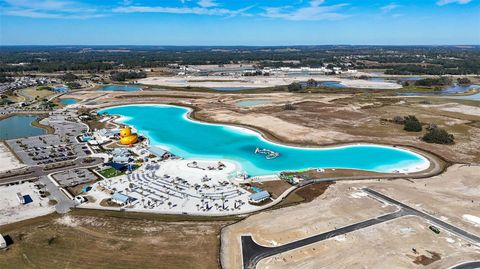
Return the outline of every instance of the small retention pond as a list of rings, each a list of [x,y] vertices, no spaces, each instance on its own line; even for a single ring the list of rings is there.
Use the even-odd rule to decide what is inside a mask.
[[[272,102],[271,100],[242,100],[237,102],[236,105],[240,107],[248,107],[255,106],[259,105],[268,104]]]
[[[39,117],[32,115],[17,115],[1,120],[0,121],[0,141],[25,137],[41,135],[46,134],[46,130],[32,125],[32,122],[36,120]]]
[[[78,102],[78,100],[71,98],[67,98],[69,99],[62,99],[61,98],[60,103],[64,105],[69,105],[74,104]]]
[[[464,86],[455,84],[450,86],[446,87],[441,90],[432,92],[402,92],[398,93],[398,95],[407,96],[419,96],[438,95],[451,95],[469,92],[470,91],[474,89],[479,89],[480,85],[476,85]]]
[[[138,91],[142,90],[142,87],[138,86],[126,85],[107,85],[109,86],[104,86],[100,88],[100,90],[105,91]]]

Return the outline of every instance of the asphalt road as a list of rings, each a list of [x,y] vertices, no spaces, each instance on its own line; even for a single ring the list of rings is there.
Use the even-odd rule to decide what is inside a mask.
[[[276,247],[267,247],[261,246],[254,242],[251,236],[241,236],[244,269],[254,269],[259,261],[267,257],[279,254],[284,252],[303,247],[308,245],[344,234],[371,226],[394,219],[406,215],[403,210],[399,210],[399,211],[361,222],[320,234],[283,245]]]
[[[337,229],[276,247],[267,247],[259,245],[253,240],[251,236],[241,236],[243,268],[248,269],[254,269],[259,261],[265,258],[302,247],[331,238],[391,220],[404,216],[413,215],[423,218],[439,227],[475,243],[480,243],[479,237],[436,218],[432,216],[422,212],[373,190],[367,188],[363,190],[369,194],[373,198],[398,206],[400,209],[396,212],[381,216]],[[469,265],[475,266],[476,263],[463,264],[458,266],[467,266],[467,267],[453,267],[457,269],[477,268]]]
[[[415,209],[398,201],[384,195],[376,191],[366,188],[365,187],[364,191],[375,198],[389,203],[398,206],[404,210],[408,211],[409,215],[414,215],[423,218],[439,227],[444,229],[456,235],[474,243],[480,243],[480,237],[470,233],[462,229],[456,227],[441,220],[430,215]]]
[[[469,262],[460,264],[453,267],[450,268],[452,269],[476,269],[480,268],[480,261],[475,261],[473,262]]]
[[[25,181],[29,179],[33,179],[53,173],[61,171],[73,169],[78,168],[88,167],[100,164],[105,161],[101,158],[94,158],[93,157],[94,161],[89,163],[84,163],[83,160],[89,157],[79,158],[75,160],[73,165],[63,167],[55,168],[57,169],[44,170],[43,167],[38,165],[29,167],[29,172],[25,174],[21,174],[7,177],[0,178],[0,185],[8,183],[12,183],[21,181]]]

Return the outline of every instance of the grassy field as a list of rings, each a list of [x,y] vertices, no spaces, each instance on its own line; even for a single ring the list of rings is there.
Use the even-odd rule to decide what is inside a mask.
[[[76,211],[76,213],[64,216],[52,215],[11,225],[0,227],[0,233],[11,236],[14,242],[10,247],[8,251],[0,252],[0,269],[42,268],[54,269],[59,268],[185,268],[219,268],[219,233],[221,228],[233,221],[208,221],[204,222],[188,221],[167,221],[148,219],[127,218],[111,216],[96,216],[88,211]]]
[[[124,174],[122,172],[117,170],[113,168],[108,168],[100,171],[98,171],[98,173],[107,178],[110,178],[122,175]]]
[[[42,99],[52,95],[55,94],[53,91],[49,90],[37,90],[36,88],[32,87],[28,88],[26,88],[19,91],[19,95],[21,95],[29,97],[32,99],[35,99],[38,95],[38,99]]]

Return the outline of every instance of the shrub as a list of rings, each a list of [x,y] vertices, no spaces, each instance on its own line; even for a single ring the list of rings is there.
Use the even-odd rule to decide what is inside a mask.
[[[302,85],[299,83],[295,82],[288,85],[288,91],[291,92],[298,92],[302,90]]]
[[[408,115],[410,116],[405,117],[404,125],[404,129],[405,131],[414,132],[418,132],[422,131],[422,126],[418,119],[414,116],[412,115]]]
[[[393,122],[396,124],[404,124],[405,122],[405,118],[401,116],[396,116],[393,118]]]
[[[471,83],[470,79],[466,78],[458,78],[457,81],[459,84],[464,85],[470,85]]]
[[[316,80],[312,79],[309,79],[307,82],[307,87],[317,87],[318,84]]]
[[[285,104],[284,109],[285,110],[294,110],[296,109],[291,102],[289,102]]]
[[[438,78],[427,78],[416,81],[415,82],[415,86],[444,86],[449,85],[453,82],[452,81],[450,78],[446,77],[440,77]]]
[[[443,144],[453,144],[454,142],[454,137],[453,135],[448,133],[445,129],[438,128],[434,128],[430,130],[421,138],[426,142],[430,143]]]

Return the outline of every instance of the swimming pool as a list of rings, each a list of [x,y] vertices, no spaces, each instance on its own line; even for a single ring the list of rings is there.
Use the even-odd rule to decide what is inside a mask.
[[[323,148],[305,148],[282,145],[266,140],[257,132],[244,128],[227,125],[203,123],[188,118],[189,108],[165,105],[127,105],[100,110],[99,113],[108,113],[122,116],[118,121],[133,126],[141,133],[149,137],[151,145],[162,147],[181,157],[189,159],[225,159],[234,161],[240,165],[246,173],[252,176],[269,175],[285,171],[299,170],[311,168],[336,168],[355,169],[382,172],[411,172],[423,170],[429,167],[429,161],[423,156],[403,149],[385,146],[371,145],[353,145]],[[257,147],[271,150],[280,153],[279,157],[272,159],[267,159],[265,154],[254,154]]]
[[[109,86],[104,86],[100,88],[100,90],[105,91],[138,91],[142,89],[142,88],[138,86],[124,85],[107,85]]]

